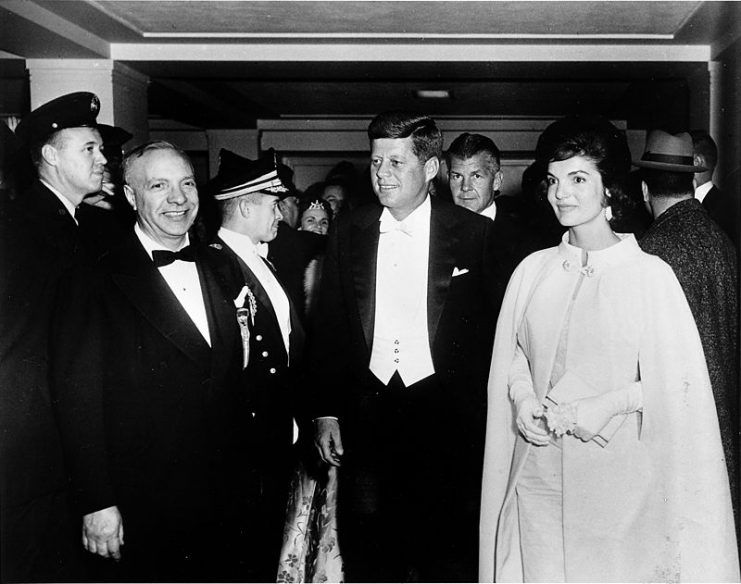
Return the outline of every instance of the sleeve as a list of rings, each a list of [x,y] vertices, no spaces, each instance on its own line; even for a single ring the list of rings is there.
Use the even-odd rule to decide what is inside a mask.
[[[50,347],[53,401],[57,416],[64,450],[69,469],[75,502],[82,515],[112,506],[116,504],[109,473],[104,424],[103,391],[106,361],[105,350],[107,340],[101,303],[105,297],[99,278],[88,269],[69,274],[62,282],[57,310],[53,321]]]
[[[513,404],[517,404],[529,396],[536,397],[534,389],[528,360],[521,346],[518,342],[515,348],[512,363],[509,372],[509,396]]]

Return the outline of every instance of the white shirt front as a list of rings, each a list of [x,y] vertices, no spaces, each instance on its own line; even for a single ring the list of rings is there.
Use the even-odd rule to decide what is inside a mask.
[[[266,246],[259,247],[247,236],[221,227],[218,235],[246,264],[255,275],[267,293],[276,315],[283,339],[287,356],[289,352],[289,338],[291,330],[290,313],[290,306],[288,298],[284,290],[274,274],[262,258],[260,253]]]
[[[702,185],[698,186],[695,190],[694,195],[696,199],[698,199],[702,203],[704,199],[712,188],[713,186],[713,181],[708,181]]]
[[[49,189],[60,201],[64,206],[76,224],[80,225],[79,224],[75,216],[76,208],[69,199],[68,199],[49,183],[42,179],[39,179],[41,183]]]
[[[206,311],[200,280],[195,262],[190,262],[176,259],[172,264],[157,268],[174,294],[205,340],[211,347],[211,342]],[[144,232],[137,223],[134,228],[135,233],[148,255],[152,259],[152,252],[156,250],[172,251],[155,241]],[[180,249],[189,245],[189,239],[186,233],[184,242]]]
[[[386,208],[381,214],[379,226],[380,230],[376,270],[376,290],[374,336],[369,369],[382,383],[387,384],[396,370],[407,387],[435,373],[429,341],[427,314],[427,298],[431,205],[429,197],[401,222],[397,222]]]

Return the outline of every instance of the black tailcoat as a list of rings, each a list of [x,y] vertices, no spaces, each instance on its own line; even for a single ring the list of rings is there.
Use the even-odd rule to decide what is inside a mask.
[[[416,541],[426,550],[429,572],[421,572],[420,578],[476,578],[475,555],[458,548],[452,538],[465,547],[476,546],[477,519],[486,414],[486,392],[495,324],[504,283],[496,260],[492,220],[432,197],[427,298],[428,333],[435,375],[398,393],[382,386],[369,369],[375,317],[376,264],[381,206],[367,206],[341,217],[330,235],[322,278],[316,324],[317,341],[311,349],[316,397],[312,406],[313,417],[334,416],[339,418],[345,452],[340,471],[340,546],[346,541],[348,577],[352,579],[373,577],[359,569],[353,573],[353,558],[374,553],[369,547],[365,552],[352,549],[381,543],[363,541],[364,535],[352,532],[363,527],[363,515],[378,515],[386,531],[380,537],[392,542],[400,532],[407,532],[397,548]],[[388,514],[399,508],[415,510],[410,521],[422,521],[412,526],[401,517],[388,528]],[[397,500],[400,492],[410,494],[386,507],[383,495]],[[450,527],[459,530],[448,542],[444,530]],[[464,561],[463,573],[453,570]],[[454,269],[467,272],[453,277]],[[436,567],[448,571],[435,573]]]
[[[200,250],[196,261],[212,342],[209,346],[133,233],[103,259],[94,274],[78,274],[63,291],[64,311],[58,315],[54,336],[67,339],[67,350],[57,352],[54,363],[57,408],[80,514],[117,505],[122,514],[126,541],[124,560],[136,561],[126,578],[178,580],[208,577],[198,569],[211,562],[214,573],[228,579],[227,568],[211,545],[227,546],[238,529],[239,510],[245,508],[254,485],[250,478],[250,421],[239,418],[238,405],[243,391],[239,337],[233,302]]]

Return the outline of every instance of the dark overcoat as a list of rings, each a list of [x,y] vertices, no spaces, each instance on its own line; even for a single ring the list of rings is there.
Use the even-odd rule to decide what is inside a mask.
[[[732,493],[736,495],[736,450],[738,431],[738,403],[739,397],[738,374],[738,280],[736,252],[729,238],[710,217],[699,201],[693,198],[676,203],[659,216],[645,233],[639,242],[644,251],[659,256],[672,267],[683,289],[696,322],[702,343],[715,399],[726,460],[732,485]]]

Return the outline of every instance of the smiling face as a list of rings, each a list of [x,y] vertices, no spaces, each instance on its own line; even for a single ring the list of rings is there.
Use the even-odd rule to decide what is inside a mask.
[[[325,209],[321,208],[308,208],[303,214],[301,220],[301,230],[313,232],[322,235],[326,235],[329,227],[329,218]]]
[[[549,162],[547,180],[548,188],[547,197],[561,225],[571,228],[579,228],[585,226],[593,226],[603,222],[608,224],[603,211],[604,207],[605,193],[601,175],[596,165],[592,160],[580,155],[561,161]]]
[[[463,159],[451,154],[450,161],[450,167],[448,175],[450,188],[455,204],[466,208],[474,212],[479,213],[490,206],[496,192],[500,189],[502,181],[502,172],[497,169],[495,161],[485,152],[480,152],[469,158]]]
[[[426,161],[422,161],[413,153],[412,137],[401,139],[383,138],[372,140],[370,170],[373,189],[381,204],[388,208],[394,218],[402,220],[424,201],[427,195],[429,183],[439,171],[439,161],[435,156]]]
[[[79,204],[87,194],[98,192],[102,186],[104,167],[106,160],[102,152],[102,140],[98,129],[84,127],[62,129],[58,132],[51,141],[42,148],[42,155],[45,163],[42,177],[47,179],[66,197],[75,205]]]
[[[199,205],[197,188],[191,165],[177,151],[168,149],[154,149],[146,152],[130,164],[124,191],[128,201],[137,213],[137,222],[144,233],[168,249],[178,250],[185,241],[185,236],[195,220]]]

